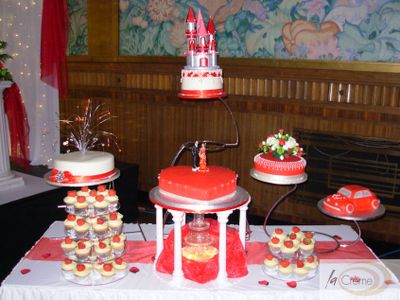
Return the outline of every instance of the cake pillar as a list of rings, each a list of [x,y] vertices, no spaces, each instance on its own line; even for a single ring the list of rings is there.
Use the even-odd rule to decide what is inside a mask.
[[[3,93],[5,89],[11,86],[12,82],[8,81],[0,81],[0,144],[0,191],[18,187],[24,185],[23,177],[18,177],[12,172],[10,167],[9,148],[8,130],[7,126],[5,113],[4,108],[4,104]]]
[[[182,237],[181,230],[183,215],[184,213],[179,211],[169,210],[171,213],[173,217],[174,227],[174,267],[173,276],[174,280],[178,282],[182,280],[183,279],[182,260]]]
[[[164,240],[163,233],[163,209],[161,206],[157,205],[155,205],[156,211],[156,239],[157,237],[156,246],[156,256],[155,258],[156,262],[163,249],[163,238]]]
[[[219,212],[217,213],[219,225],[219,270],[217,279],[219,283],[223,283],[227,282],[226,260],[226,246],[227,242],[226,235],[226,225],[228,221],[228,219],[229,215],[233,212],[230,210],[229,211],[225,211]]]
[[[246,203],[246,204],[240,207],[239,224],[239,236],[242,243],[244,249],[246,248],[245,244],[246,236],[246,226],[247,222],[246,216],[246,212],[248,208],[248,203]]]

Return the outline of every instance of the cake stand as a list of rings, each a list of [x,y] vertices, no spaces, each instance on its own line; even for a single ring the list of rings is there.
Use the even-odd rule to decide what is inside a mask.
[[[319,200],[317,205],[319,210],[324,214],[328,216],[336,219],[348,221],[352,221],[355,225],[357,229],[357,236],[355,240],[348,243],[339,243],[341,247],[345,248],[354,245],[360,241],[361,237],[361,229],[357,221],[370,221],[375,220],[381,217],[385,214],[385,208],[381,203],[379,206],[374,212],[355,212],[351,215],[338,215],[333,213],[326,210],[323,205],[326,198]]]
[[[236,192],[233,196],[227,199],[211,201],[174,199],[161,193],[159,187],[155,187],[150,191],[149,196],[151,202],[155,205],[156,211],[156,233],[157,237],[156,248],[156,262],[162,252],[164,239],[163,238],[163,208],[172,214],[174,225],[174,270],[172,276],[172,284],[179,285],[183,282],[184,276],[182,268],[182,235],[181,228],[185,223],[185,213],[205,214],[216,213],[219,225],[219,258],[218,256],[219,271],[217,277],[217,284],[220,286],[225,286],[229,284],[226,268],[226,246],[227,242],[226,235],[226,225],[230,214],[236,209],[240,209],[239,224],[239,233],[240,241],[245,249],[246,229],[246,211],[251,200],[251,198],[247,191],[240,187],[237,187]]]
[[[250,172],[251,177],[262,182],[271,184],[280,185],[292,185],[294,186],[284,194],[277,199],[268,212],[264,220],[263,228],[267,236],[271,239],[271,235],[267,232],[267,225],[269,218],[278,205],[290,195],[297,189],[297,185],[303,183],[307,181],[308,177],[306,173],[294,176],[283,176],[277,175],[263,174],[259,172],[254,169],[251,169]],[[323,251],[316,251],[316,254],[321,254],[333,252],[337,250],[340,245],[337,239],[328,234],[321,232],[314,232],[314,234],[322,235],[330,238],[334,240],[336,244],[334,248]]]
[[[53,186],[62,187],[77,187],[90,186],[99,185],[111,182],[111,186],[113,181],[119,178],[120,174],[120,170],[116,168],[114,174],[109,177],[97,180],[85,181],[73,183],[71,183],[55,182],[50,180],[50,176],[52,175],[52,171],[47,172],[44,176],[44,179],[46,183]]]

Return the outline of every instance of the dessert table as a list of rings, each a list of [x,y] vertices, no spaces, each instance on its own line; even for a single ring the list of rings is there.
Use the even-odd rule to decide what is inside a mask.
[[[249,226],[252,231],[250,241],[246,243],[249,274],[242,278],[231,280],[231,285],[221,288],[217,286],[215,282],[200,284],[186,280],[181,286],[175,286],[171,284],[171,275],[158,273],[154,270],[153,259],[156,252],[156,224],[134,224],[124,224],[124,230],[128,239],[124,259],[128,262],[129,268],[136,267],[134,272],[129,272],[127,276],[120,280],[107,285],[89,286],[78,285],[67,281],[63,278],[60,267],[63,256],[58,243],[64,235],[62,222],[57,221],[50,226],[43,236],[20,261],[6,279],[2,283],[0,290],[0,299],[60,299],[92,299],[174,299],[231,299],[335,299],[352,296],[349,292],[339,289],[330,289],[321,284],[321,278],[329,275],[325,270],[329,263],[326,259],[356,259],[363,258],[377,260],[373,252],[361,241],[355,246],[338,250],[333,253],[320,255],[322,267],[318,275],[308,281],[298,282],[295,288],[288,286],[286,282],[269,276],[263,271],[262,264],[268,249],[265,244],[266,237],[262,226]],[[305,231],[319,231],[334,235],[343,240],[353,240],[358,234],[348,225],[325,226],[300,226]],[[390,282],[380,291],[374,295],[374,299],[398,299],[400,294],[400,286],[396,277],[390,271]],[[317,238],[319,248],[330,247],[332,242],[323,236]],[[165,235],[172,229],[173,225],[165,225]],[[287,226],[279,226],[288,232],[291,227]],[[269,230],[273,231],[276,226],[269,226]]]

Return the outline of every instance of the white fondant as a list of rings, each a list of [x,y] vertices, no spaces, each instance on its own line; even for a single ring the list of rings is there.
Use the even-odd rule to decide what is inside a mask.
[[[182,82],[181,90],[218,90],[223,88],[222,69],[214,70],[209,72],[215,72],[221,76],[209,76],[205,77],[201,76],[206,72],[204,71],[186,70],[182,70],[181,77],[181,84]],[[188,74],[197,74],[199,77],[193,77]]]
[[[62,154],[55,158],[54,165],[54,169],[61,171],[68,171],[74,176],[90,176],[102,174],[109,172],[114,170],[114,158],[113,154],[105,152],[95,151],[89,151],[83,152],[78,151]]]

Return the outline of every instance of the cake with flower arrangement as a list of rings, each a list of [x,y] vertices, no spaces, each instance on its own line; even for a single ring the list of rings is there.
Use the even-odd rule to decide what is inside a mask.
[[[306,161],[302,156],[303,150],[294,138],[288,134],[281,128],[276,134],[271,134],[267,136],[267,139],[259,143],[258,147],[259,153],[254,158],[254,168],[251,173],[253,177],[260,180],[277,184],[291,184],[304,182],[307,178],[305,171]]]

